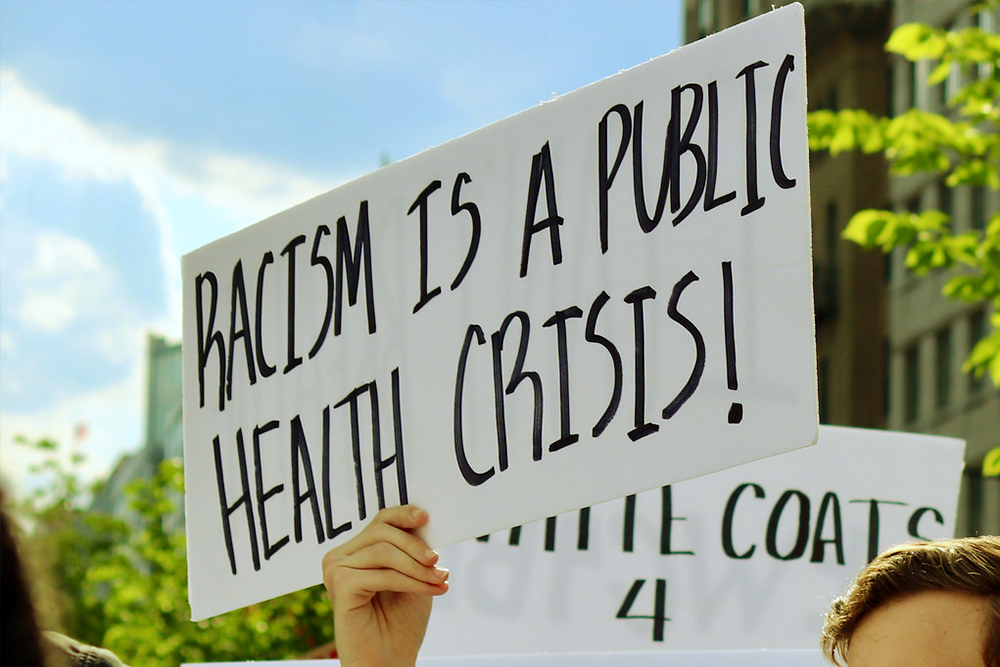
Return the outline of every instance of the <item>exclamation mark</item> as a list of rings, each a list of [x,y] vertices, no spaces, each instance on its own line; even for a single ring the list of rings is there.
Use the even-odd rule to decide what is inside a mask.
[[[724,312],[724,324],[726,348],[727,376],[728,388],[734,391],[738,389],[735,336],[734,331],[733,280],[731,262],[722,262],[723,280]],[[728,413],[728,423],[737,424],[741,422],[743,417],[743,405],[738,402],[733,402]]]

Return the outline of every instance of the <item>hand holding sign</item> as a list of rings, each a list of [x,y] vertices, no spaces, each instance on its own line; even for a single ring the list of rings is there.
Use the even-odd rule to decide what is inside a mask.
[[[349,667],[375,667],[383,665],[414,665],[425,633],[431,609],[431,596],[444,594],[448,589],[447,570],[435,567],[438,557],[413,531],[427,523],[427,512],[411,506],[401,506],[384,510],[356,537],[327,553],[323,560],[323,579],[334,609],[334,623],[338,651],[342,664]]]

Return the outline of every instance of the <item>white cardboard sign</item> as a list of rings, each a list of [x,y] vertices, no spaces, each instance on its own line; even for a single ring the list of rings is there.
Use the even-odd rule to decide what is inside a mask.
[[[609,665],[625,667],[830,667],[818,650],[753,651],[724,651],[607,653],[534,655],[504,655],[445,657],[418,657],[417,667],[605,667]],[[340,660],[303,660],[305,661],[204,663],[186,664],[186,667],[262,667],[269,665],[284,667],[334,667],[340,664]]]
[[[318,583],[322,553],[357,533],[380,507],[408,501],[425,507],[433,517],[424,537],[435,547],[815,443],[817,422],[806,133],[803,10],[795,4],[387,167],[184,256],[184,418],[189,576],[193,617],[199,619]]]
[[[796,649],[817,648],[825,610],[872,556],[892,545],[920,538],[952,538],[965,444],[952,438],[822,426],[818,446],[755,462],[592,508],[490,536],[488,542],[472,541],[441,549],[441,564],[452,571],[450,593],[436,600],[422,654],[433,655],[592,651]]]

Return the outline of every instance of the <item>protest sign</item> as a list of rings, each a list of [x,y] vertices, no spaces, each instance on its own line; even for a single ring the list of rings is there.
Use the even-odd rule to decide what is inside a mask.
[[[815,443],[818,428],[811,276],[803,11],[789,6],[373,173],[188,254],[182,260],[184,304],[184,425],[189,576],[193,617],[199,619],[319,582],[321,554],[357,533],[380,507],[411,501],[431,512],[425,538],[435,547]]]
[[[728,651],[601,653],[579,654],[465,656],[457,657],[420,657],[417,661],[417,667],[606,667],[610,665],[624,667],[829,667],[818,649],[811,650],[759,651]],[[341,663],[337,660],[302,660],[304,661],[203,663],[185,664],[189,667],[265,667],[269,665],[284,667],[333,667]]]
[[[436,600],[423,652],[427,655],[600,651],[743,649],[803,649],[817,647],[825,609],[874,555],[889,546],[919,538],[938,539],[953,536],[964,449],[963,441],[942,437],[822,426],[818,445],[612,502],[441,550],[441,565],[452,570],[450,593]]]

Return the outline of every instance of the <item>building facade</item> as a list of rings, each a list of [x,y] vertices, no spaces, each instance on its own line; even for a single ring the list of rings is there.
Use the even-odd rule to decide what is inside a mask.
[[[177,343],[170,343],[160,336],[149,334],[147,341],[147,386],[145,439],[138,451],[122,457],[92,502],[92,509],[127,521],[137,530],[140,526],[140,518],[130,508],[125,489],[134,479],[150,479],[163,461],[172,458],[181,459],[183,455],[181,345]],[[183,498],[177,497],[175,514],[166,519],[168,529],[182,530],[184,525],[183,510]]]
[[[1000,390],[987,379],[974,379],[961,370],[972,345],[989,330],[990,304],[964,304],[943,297],[941,288],[956,271],[939,271],[919,278],[905,267],[905,250],[899,248],[886,258],[876,251],[865,251],[839,236],[853,213],[866,208],[888,208],[899,211],[941,210],[951,216],[955,231],[984,230],[989,217],[1000,209],[1000,192],[986,188],[947,188],[939,173],[890,178],[884,158],[852,151],[833,157],[824,152],[810,155],[812,219],[820,410],[822,423],[929,433],[956,437],[966,440],[966,466],[959,503],[957,534],[1000,533],[1000,478],[983,478],[982,465],[986,452],[1000,445]],[[952,30],[974,25],[996,33],[998,9],[972,12],[973,0],[803,0],[806,12],[808,109],[862,109],[879,116],[894,116],[914,107],[948,115],[947,99],[971,76],[989,76],[989,71],[954,71],[942,85],[928,86],[929,63],[913,63],[885,52],[883,46],[895,27],[915,20]],[[685,0],[686,40],[693,41],[787,2],[752,0]],[[900,462],[903,475],[908,462]]]

